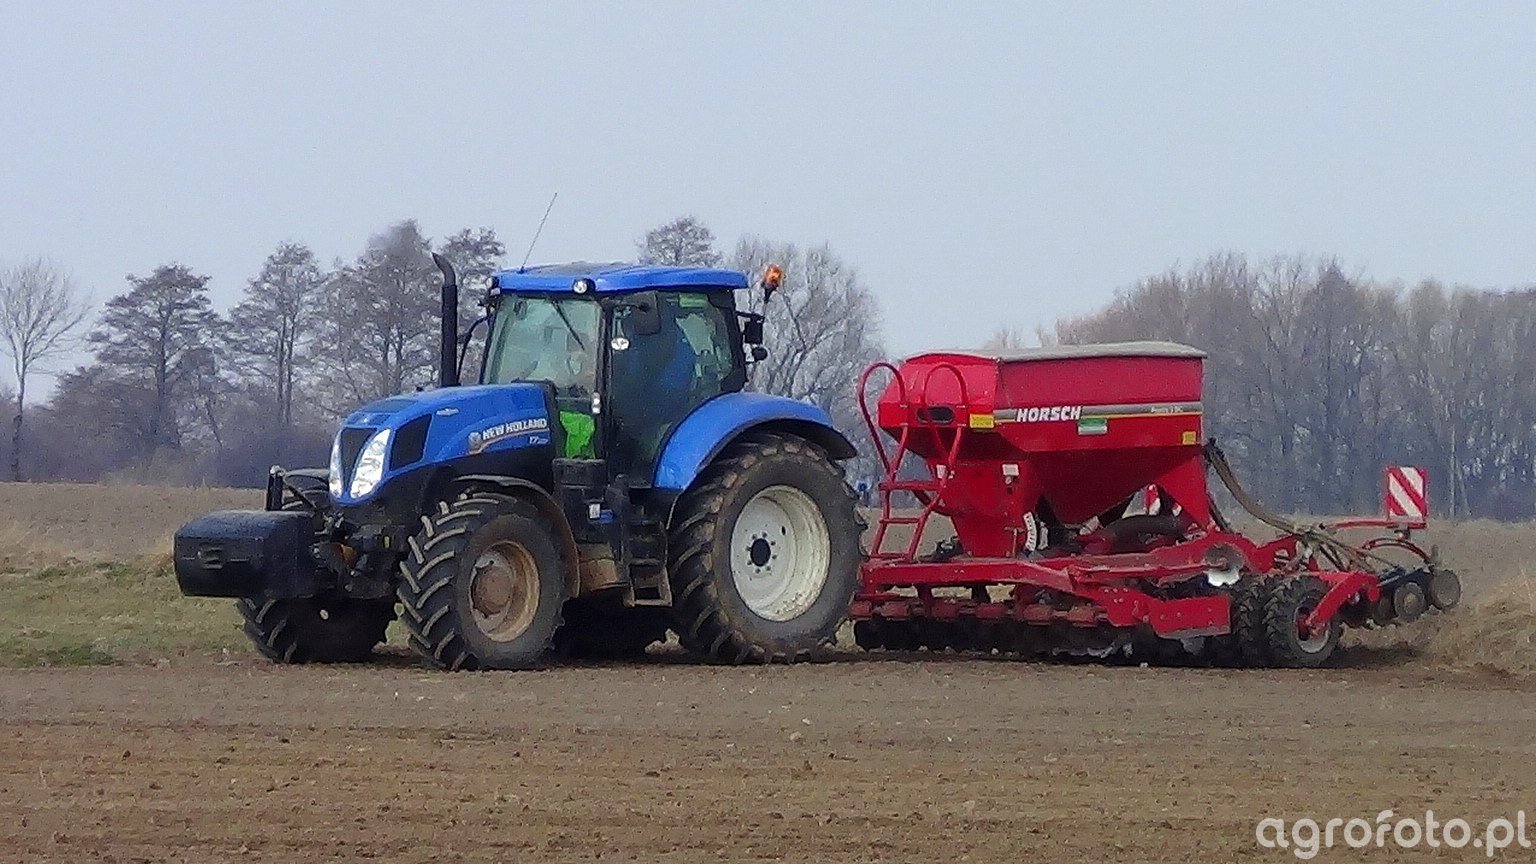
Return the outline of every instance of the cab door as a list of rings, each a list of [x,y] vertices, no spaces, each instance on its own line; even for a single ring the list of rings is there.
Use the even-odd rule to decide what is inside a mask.
[[[732,291],[645,291],[616,307],[608,344],[607,373],[606,450],[613,474],[626,474],[632,487],[650,486],[657,459],[673,430],[695,409],[719,394],[741,390],[747,379]]]

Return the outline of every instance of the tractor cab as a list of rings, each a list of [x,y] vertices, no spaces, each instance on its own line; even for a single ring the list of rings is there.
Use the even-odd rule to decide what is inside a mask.
[[[736,310],[734,291],[748,287],[744,275],[734,271],[617,265],[548,265],[497,273],[492,278],[488,317],[490,324],[481,377],[482,384],[539,383],[552,388],[562,442],[559,455],[567,459],[604,459],[612,476],[625,475],[633,488],[650,486],[661,447],[680,422],[700,406],[719,395],[741,391],[748,380],[741,317]]]

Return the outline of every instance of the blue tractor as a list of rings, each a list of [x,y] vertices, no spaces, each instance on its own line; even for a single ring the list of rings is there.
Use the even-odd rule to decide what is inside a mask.
[[[382,399],[353,411],[335,437],[328,470],[271,470],[264,510],[214,512],[184,525],[175,538],[175,573],[185,595],[236,598],[246,632],[261,655],[283,663],[360,661],[369,658],[397,617],[420,656],[445,669],[518,669],[538,665],[554,654],[589,658],[633,656],[673,630],[687,649],[725,663],[792,661],[831,639],[848,611],[860,561],[860,521],[839,463],[856,452],[822,409],[798,401],[745,391],[753,363],[764,357],[762,315],[737,309],[737,293],[752,287],[742,272],[684,267],[576,264],[515,269],[493,274],[485,301],[487,330],[478,384],[461,386],[458,380],[469,339],[458,339],[458,283],[448,261],[436,260],[443,273],[439,388]],[[783,275],[771,266],[757,287],[770,297]]]

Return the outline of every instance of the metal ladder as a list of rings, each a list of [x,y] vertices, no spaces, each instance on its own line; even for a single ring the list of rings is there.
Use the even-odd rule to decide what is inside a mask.
[[[914,409],[905,380],[897,367],[887,361],[877,361],[864,371],[859,380],[859,406],[884,472],[883,478],[877,486],[881,501],[881,513],[868,555],[870,561],[914,562],[928,522],[935,512],[940,512],[944,494],[953,475],[956,461],[969,423],[970,407],[967,387],[963,376],[953,364],[943,363],[930,368],[923,378],[918,408]],[[894,451],[888,451],[868,403],[870,377],[880,369],[888,370],[898,390],[901,425]],[[911,451],[911,437],[915,428],[925,428],[932,437],[935,451],[944,455],[943,463],[934,464],[922,459],[929,476],[925,479],[902,479],[898,476],[905,456]],[[956,380],[960,404],[942,407],[953,412],[948,424],[936,420],[936,406],[927,405],[925,397],[934,374],[944,370]],[[892,494],[903,491],[912,494],[923,507],[916,516],[898,515],[892,511]],[[911,526],[912,533],[904,549],[885,549],[889,529],[896,525]],[[953,436],[946,446],[941,430],[953,428]]]

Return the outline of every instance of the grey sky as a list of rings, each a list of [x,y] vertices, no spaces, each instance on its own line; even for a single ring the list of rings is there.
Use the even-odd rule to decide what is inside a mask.
[[[463,226],[494,225],[519,258],[551,190],[561,193],[535,260],[630,258],[643,229],[691,211],[729,243],[742,232],[835,246],[882,296],[893,349],[978,342],[1000,324],[1028,328],[1090,309],[1136,278],[1214,251],[1331,253],[1370,277],[1508,286],[1536,281],[1536,4],[1280,3],[1143,4],[721,3],[502,4],[46,3],[0,0],[0,262],[42,253],[64,265],[101,300],[124,289],[123,277],[175,259],[213,276],[216,297],[227,304],[280,240],[307,241],[325,259],[358,253],[370,232],[412,215],[434,236]]]

